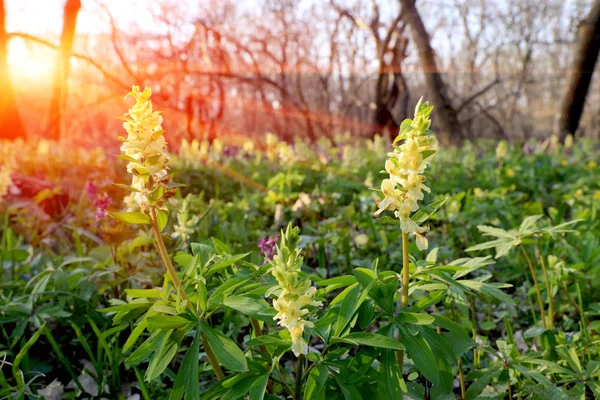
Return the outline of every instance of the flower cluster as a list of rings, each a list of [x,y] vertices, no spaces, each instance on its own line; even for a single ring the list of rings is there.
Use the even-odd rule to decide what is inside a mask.
[[[389,178],[383,180],[381,184],[381,190],[386,197],[378,203],[378,209],[375,213],[376,216],[387,210],[392,211],[399,220],[402,231],[406,233],[415,233],[417,238],[417,246],[421,251],[429,247],[425,235],[429,228],[420,226],[411,218],[411,214],[419,209],[418,201],[424,198],[424,192],[430,192],[429,188],[424,184],[425,178],[424,172],[427,167],[432,155],[436,152],[432,148],[436,142],[434,134],[429,128],[431,123],[429,116],[433,108],[426,102],[422,104],[421,99],[416,106],[414,119],[407,119],[402,122],[399,135],[393,142],[394,151],[389,153],[385,165],[385,170],[389,174]],[[396,144],[402,140],[401,146]]]
[[[96,221],[100,221],[106,217],[107,213],[107,209],[112,203],[112,198],[106,193],[98,196],[94,203],[96,210],[95,215]]]
[[[171,236],[174,239],[180,239],[183,244],[187,244],[190,238],[194,233],[196,227],[200,221],[200,219],[197,215],[193,215],[190,219],[189,205],[191,200],[191,196],[189,195],[184,199],[182,201],[177,216],[177,223],[174,227],[174,230]]]
[[[280,238],[279,234],[274,236],[270,236],[261,238],[258,243],[258,246],[262,255],[265,257],[265,265],[269,261],[273,259],[276,250],[277,244],[277,240],[278,242]]]
[[[271,263],[273,267],[271,271],[279,284],[278,297],[274,302],[273,306],[278,313],[274,318],[279,320],[278,325],[288,329],[292,339],[292,351],[297,357],[308,352],[308,346],[302,336],[305,327],[310,327],[314,325],[305,319],[308,313],[307,306],[321,306],[322,303],[314,300],[316,293],[316,288],[312,286],[309,277],[300,278],[300,272],[303,260],[297,247],[299,241],[298,228],[292,228],[291,223],[282,234],[281,242]]]
[[[120,149],[124,153],[123,157],[129,162],[127,169],[133,176],[131,187],[134,191],[131,196],[142,210],[148,209],[150,205],[149,196],[155,189],[168,181],[167,166],[170,158],[167,153],[167,148],[162,127],[162,117],[158,111],[153,111],[152,104],[150,100],[151,92],[150,88],[146,88],[141,93],[138,86],[133,86],[131,92],[127,94],[125,98],[131,96],[136,100],[136,104],[123,117],[124,122],[123,126],[128,134],[127,138],[118,138],[124,142]]]

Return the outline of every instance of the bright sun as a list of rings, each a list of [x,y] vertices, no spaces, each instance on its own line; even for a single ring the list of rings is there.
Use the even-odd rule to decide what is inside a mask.
[[[19,39],[14,39],[10,41],[8,48],[8,59],[11,76],[16,80],[35,82],[40,83],[49,81],[52,77],[54,69],[55,55],[55,51],[33,44],[29,44]]]

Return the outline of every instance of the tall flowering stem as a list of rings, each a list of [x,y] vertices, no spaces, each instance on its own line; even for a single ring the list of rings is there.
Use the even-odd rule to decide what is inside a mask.
[[[430,189],[423,183],[426,179],[425,171],[435,151],[433,147],[437,144],[434,134],[429,128],[431,124],[429,117],[433,109],[427,102],[423,103],[421,98],[416,106],[414,118],[404,120],[401,125],[399,134],[393,143],[394,150],[389,152],[385,165],[385,172],[390,176],[381,182],[381,190],[385,197],[378,203],[378,209],[375,213],[376,217],[385,211],[393,211],[395,216],[399,219],[402,236],[403,261],[401,303],[404,308],[408,308],[410,274],[409,269],[409,234],[415,234],[417,247],[421,250],[428,249],[428,242],[426,236],[429,227],[422,227],[410,217],[419,209],[419,201],[423,200],[425,192],[429,193]],[[404,351],[398,351],[396,354],[398,366],[402,372],[404,358]]]
[[[159,111],[154,111],[150,100],[151,92],[150,88],[146,88],[141,93],[138,86],[133,86],[131,91],[125,98],[131,96],[137,101],[123,117],[124,122],[123,126],[128,134],[127,138],[119,137],[123,143],[121,147],[122,158],[128,161],[127,169],[132,175],[132,185],[126,188],[133,192],[124,200],[129,208],[137,208],[142,212],[143,216],[135,215],[134,223],[148,223],[152,226],[160,256],[167,270],[167,274],[177,291],[178,296],[195,315],[196,311],[190,301],[171,261],[161,234],[162,229],[168,216],[168,212],[163,209],[164,201],[174,195],[175,187],[170,182],[168,171],[169,156],[167,152],[167,146],[162,127],[162,117]],[[203,333],[200,335],[208,358],[218,380],[222,380],[225,376],[221,367]],[[111,213],[113,216],[128,222],[131,215]]]
[[[273,306],[278,313],[274,318],[279,320],[277,324],[289,330],[292,340],[292,350],[297,358],[308,353],[308,345],[304,340],[302,336],[305,327],[313,327],[312,323],[304,318],[311,312],[305,307],[312,306],[321,306],[322,303],[314,300],[316,293],[316,288],[312,286],[309,278],[300,276],[301,267],[303,263],[303,257],[299,255],[301,250],[297,248],[299,242],[298,227],[293,228],[290,223],[284,233],[282,230],[282,240],[271,262],[272,268],[271,272],[278,282],[279,288],[274,292],[278,298],[273,302]]]

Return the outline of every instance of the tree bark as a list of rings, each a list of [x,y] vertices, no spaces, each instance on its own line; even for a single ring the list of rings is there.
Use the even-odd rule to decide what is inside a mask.
[[[583,113],[586,99],[592,79],[593,74],[600,50],[600,0],[596,0],[593,4],[588,17],[580,23],[572,68],[568,79],[565,93],[558,116],[555,133],[557,133],[562,143],[569,134],[575,135],[579,127],[580,120]]]
[[[430,93],[431,98],[431,102],[436,108],[438,136],[442,142],[448,143],[461,141],[463,134],[461,125],[458,119],[457,113],[450,100],[447,86],[443,80],[435,58],[435,54],[430,42],[430,37],[419,14],[415,4],[417,0],[399,0],[404,14],[404,19],[410,27],[413,41],[417,49],[424,74],[426,83]]]
[[[0,87],[2,90],[0,97],[0,139],[14,139],[26,136],[25,130],[18,112],[15,95],[10,76],[7,51],[8,37],[5,27],[5,20],[6,14],[3,0],[0,0]]]
[[[62,118],[65,104],[65,100],[67,89],[67,81],[69,73],[70,61],[75,34],[76,22],[79,11],[81,7],[81,0],[66,0],[64,8],[64,18],[59,50],[57,56],[55,71],[53,93],[50,106],[50,114],[48,130],[48,138],[52,140],[56,140],[60,139],[64,124]]]

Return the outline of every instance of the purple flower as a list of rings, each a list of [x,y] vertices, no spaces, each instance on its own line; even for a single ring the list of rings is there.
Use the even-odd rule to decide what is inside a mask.
[[[88,199],[91,201],[95,200],[98,193],[98,187],[91,181],[87,181],[85,185],[84,189],[87,193]]]
[[[106,209],[111,205],[112,201],[112,198],[107,194],[105,193],[98,197],[94,203],[94,205],[96,208],[95,217],[96,215],[96,221],[99,221],[105,218],[107,214]]]
[[[261,238],[258,243],[258,246],[262,254],[265,258],[265,263],[272,259],[275,253],[277,243],[280,238],[278,234],[277,235]]]
[[[228,146],[223,149],[223,155],[226,157],[234,158],[233,157],[237,156],[237,155],[239,151],[239,147],[233,146]]]

